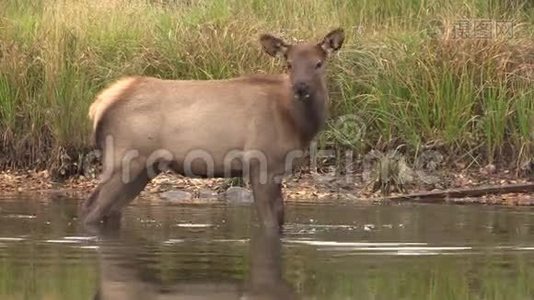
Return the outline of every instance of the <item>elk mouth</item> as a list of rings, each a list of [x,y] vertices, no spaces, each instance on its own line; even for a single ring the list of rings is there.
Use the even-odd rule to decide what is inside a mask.
[[[309,100],[311,97],[311,90],[310,86],[306,83],[302,82],[297,82],[299,83],[294,84],[293,89],[294,98],[297,100],[304,101]]]
[[[300,95],[295,93],[294,96],[295,100],[303,101],[307,101],[311,96],[309,93],[303,94],[305,95]]]

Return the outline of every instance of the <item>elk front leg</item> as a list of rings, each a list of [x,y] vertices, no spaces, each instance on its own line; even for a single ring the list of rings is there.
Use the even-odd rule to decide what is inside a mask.
[[[284,215],[283,212],[283,205],[281,189],[281,184],[274,182],[274,176],[268,174],[262,179],[259,170],[253,168],[250,177],[253,193],[255,206],[261,223],[264,227],[272,229],[272,228],[281,229],[283,222]]]
[[[282,227],[284,223],[284,204],[282,192],[282,185],[281,183],[277,183],[275,189],[276,196],[274,200],[275,200],[273,204],[274,205],[274,209],[277,219],[279,227],[282,228]]]

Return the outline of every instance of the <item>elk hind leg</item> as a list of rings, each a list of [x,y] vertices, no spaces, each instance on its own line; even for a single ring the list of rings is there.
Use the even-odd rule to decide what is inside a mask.
[[[88,224],[95,224],[105,220],[110,217],[115,217],[120,216],[120,209],[138,195],[145,187],[149,180],[146,170],[140,163],[129,168],[129,176],[123,176],[122,168],[116,168],[109,179],[101,183],[84,205],[85,215],[84,223]]]

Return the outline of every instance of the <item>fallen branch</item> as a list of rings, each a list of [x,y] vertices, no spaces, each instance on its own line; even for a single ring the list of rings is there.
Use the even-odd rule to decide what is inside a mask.
[[[439,191],[422,192],[404,195],[399,195],[386,197],[379,199],[382,200],[395,201],[399,202],[404,201],[414,201],[426,203],[436,203],[445,202],[450,198],[456,198],[479,197],[487,195],[495,195],[511,193],[534,193],[534,183],[523,183],[519,184],[515,184],[496,186],[488,186],[465,188],[451,189]]]

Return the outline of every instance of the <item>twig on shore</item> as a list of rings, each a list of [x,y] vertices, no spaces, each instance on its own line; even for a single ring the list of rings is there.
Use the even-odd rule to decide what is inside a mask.
[[[452,189],[436,191],[413,193],[411,194],[391,196],[372,200],[383,200],[397,202],[411,201],[425,203],[439,203],[446,202],[451,198],[458,198],[479,197],[489,195],[496,195],[514,193],[534,193],[534,183],[525,183],[487,186],[463,188]]]

